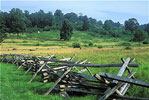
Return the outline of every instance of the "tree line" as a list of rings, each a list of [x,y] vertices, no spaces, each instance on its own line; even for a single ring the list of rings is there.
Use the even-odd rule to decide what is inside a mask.
[[[40,31],[60,30],[60,38],[66,40],[70,40],[71,37],[73,32],[72,31],[72,30],[87,31],[94,32],[94,34],[98,34],[107,35],[114,37],[121,37],[121,35],[133,35],[139,38],[141,37],[142,38],[138,41],[141,41],[146,37],[145,34],[149,33],[149,24],[139,25],[137,19],[133,18],[131,18],[125,21],[124,25],[119,23],[120,22],[114,22],[111,20],[107,20],[104,22],[103,22],[100,20],[97,21],[97,20],[91,17],[86,16],[81,13],[78,16],[77,14],[73,12],[64,14],[60,9],[56,10],[53,15],[50,11],[46,13],[42,10],[39,11],[34,13],[31,13],[28,11],[27,10],[23,11],[21,9],[17,8],[13,8],[8,12],[6,12],[0,11],[0,28],[1,40],[0,38],[1,42],[5,36],[6,38],[6,34],[4,33],[15,33],[19,35],[21,33],[25,32],[30,33]],[[132,39],[132,40],[137,41],[136,39]]]

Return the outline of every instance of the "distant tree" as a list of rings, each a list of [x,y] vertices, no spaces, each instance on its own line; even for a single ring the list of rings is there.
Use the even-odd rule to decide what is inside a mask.
[[[4,16],[4,14],[1,10],[0,13],[0,42],[2,42],[6,36],[6,32],[7,28],[5,24],[6,24]]]
[[[104,24],[103,28],[108,31],[112,29],[112,25],[115,23],[111,20],[106,20],[104,23]]]
[[[62,26],[62,22],[64,19],[64,15],[61,10],[57,9],[59,10],[56,10],[54,14],[55,18],[55,22],[56,26],[58,29]]]
[[[145,30],[149,35],[149,24],[147,24],[145,28]]]
[[[93,25],[97,24],[97,20],[91,17],[89,19],[89,23]]]
[[[24,13],[25,17],[25,21],[26,27],[31,27],[30,15],[29,11],[25,10]]]
[[[17,39],[18,37],[18,36],[20,32],[24,32],[26,27],[26,24],[25,19],[26,19],[24,14],[23,14],[22,10],[21,10],[17,8],[13,8],[12,10],[11,8],[10,15],[11,24],[10,28],[10,32],[15,33],[17,33]]]
[[[103,25],[102,21],[98,20],[100,21],[97,21],[97,25],[99,26],[103,26]]]
[[[88,30],[90,26],[88,17],[86,15],[84,16],[79,16],[79,18],[82,22],[82,29],[83,31],[87,31]]]
[[[70,23],[66,18],[63,22],[62,27],[60,31],[60,39],[68,40],[69,41],[70,40],[73,33],[73,31],[72,33],[73,29]]]
[[[138,22],[135,18],[131,18],[131,19],[126,20],[124,24],[125,25],[125,29],[127,30],[131,30],[129,31],[133,32],[139,27],[139,23]]]
[[[143,30],[139,29],[137,29],[134,34],[134,36],[132,40],[135,41],[141,42],[142,41],[145,39],[145,34]]]
[[[76,13],[70,12],[72,13],[68,13],[64,15],[65,19],[68,19],[70,22],[75,23],[78,21],[78,17]]]
[[[64,15],[65,19],[68,19],[72,24],[74,29],[77,29],[80,23],[79,24],[79,20],[78,17],[76,13],[70,12],[72,13],[68,13]]]

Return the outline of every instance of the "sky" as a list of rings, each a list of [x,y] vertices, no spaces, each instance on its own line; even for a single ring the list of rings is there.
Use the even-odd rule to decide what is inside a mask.
[[[95,19],[103,21],[110,19],[114,21],[114,22],[118,22],[118,21],[122,24],[124,24],[124,21],[129,19],[130,18],[136,18],[140,24],[144,24],[149,23],[149,0],[0,0],[0,9],[3,11],[9,12],[12,8],[19,8],[22,10],[27,10],[31,13],[39,11],[41,9],[45,11],[46,12],[50,11],[53,13],[58,9],[63,10],[61,11],[65,14],[68,13],[73,12],[79,15],[79,13],[83,13],[81,14],[86,15],[89,17],[95,18]]]

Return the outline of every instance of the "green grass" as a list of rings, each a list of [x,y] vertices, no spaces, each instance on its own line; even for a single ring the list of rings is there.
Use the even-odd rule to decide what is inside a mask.
[[[117,63],[121,62],[120,58],[124,58],[131,57],[135,58],[135,63],[139,63],[139,68],[130,68],[131,70],[135,70],[136,72],[135,76],[137,80],[142,80],[148,82],[149,82],[149,52],[148,43],[147,45],[139,44],[136,42],[128,42],[128,39],[129,41],[131,37],[117,38],[107,36],[97,35],[93,33],[87,32],[74,31],[71,41],[60,41],[59,38],[59,31],[52,31],[48,32],[41,32],[40,34],[34,33],[25,33],[21,35],[20,36],[20,40],[16,39],[16,35],[8,35],[8,39],[4,41],[4,45],[2,48],[9,49],[13,48],[15,45],[16,49],[18,47],[24,48],[24,50],[28,50],[28,47],[31,48],[35,46],[44,47],[57,46],[62,49],[56,49],[52,47],[55,51],[56,50],[66,49],[65,53],[60,53],[52,52],[58,57],[56,58],[61,58],[62,56],[69,57],[76,53],[77,55],[74,59],[74,61],[77,61],[78,59],[83,60],[87,60],[93,64],[100,64]],[[17,66],[13,66],[15,65],[1,63],[0,70],[0,80],[1,84],[0,93],[0,100],[48,100],[46,99],[53,100],[63,100],[63,98],[57,94],[47,95],[49,96],[43,96],[43,95],[53,83],[44,84],[40,82],[39,83],[40,77],[36,77],[32,84],[28,82],[32,76],[30,72],[28,75],[24,75],[23,76],[24,72],[23,70],[19,71],[16,72]],[[133,85],[129,88],[127,93],[126,94],[127,96],[148,97],[149,99],[149,89]],[[120,68],[90,68],[93,74],[101,72],[104,72],[116,75],[118,72]],[[67,100],[95,100],[99,97],[98,96],[92,95],[86,95],[88,96],[78,97],[72,97]],[[72,45],[74,43],[80,43],[83,48],[80,50],[81,49],[76,49],[75,48],[76,52],[68,52],[66,48],[73,48]],[[26,54],[35,55],[37,56],[42,55],[48,55],[47,51],[41,53],[37,51],[39,53],[27,51]],[[131,47],[131,49],[126,50],[125,47]],[[93,43],[93,46],[88,46],[89,43]],[[99,45],[103,47],[104,48],[101,48],[97,49]],[[47,50],[47,48],[41,48],[41,50]],[[84,72],[88,75],[90,73]],[[23,52],[18,50],[19,51],[15,53],[21,52]],[[109,47],[113,47],[111,48],[109,50]],[[125,76],[128,73],[126,72]],[[8,51],[4,51],[2,52],[6,52]],[[119,47],[121,48],[116,48]]]
[[[29,100],[27,99],[34,100],[48,100],[46,99],[55,100],[62,100],[64,99],[57,94],[54,94],[46,96],[43,96],[43,95],[53,83],[44,84],[38,81],[41,79],[36,77],[34,81],[31,83],[27,82],[29,81],[31,77],[31,73],[30,73],[27,75],[23,75],[24,71],[23,70],[19,71],[14,71],[18,68],[16,66],[8,64],[1,63],[1,68],[0,66],[1,73],[0,71],[1,81],[1,91],[0,96],[2,99],[3,100]],[[86,59],[92,63],[105,64],[112,63],[116,63],[121,62],[120,59],[122,57],[126,59],[128,57],[133,57],[137,60],[134,62],[139,64],[139,68],[130,68],[131,70],[135,70],[136,72],[135,76],[137,80],[149,81],[149,58],[148,60],[149,55],[147,52],[148,49],[147,49],[141,54],[139,49],[135,50],[113,50],[107,51],[109,50],[92,51],[80,52],[77,53],[77,57],[73,60],[76,61],[77,59],[84,60]],[[128,91],[126,95],[130,96],[145,97],[149,97],[149,89],[137,86],[131,86],[128,90]],[[90,68],[93,73],[96,74],[94,73],[104,72],[117,75],[119,68]],[[96,100],[98,96],[94,95],[86,95],[88,96],[80,97],[72,97],[67,100],[78,100],[76,99],[83,100]],[[66,57],[68,57],[72,55],[71,53],[64,53],[62,54],[56,54],[59,59],[63,54]],[[88,74],[87,72],[84,73]]]
[[[31,83],[29,83],[30,77],[31,79],[31,74],[27,75],[22,75],[25,73],[22,71],[15,71],[17,67],[13,65],[1,63],[0,74],[0,87],[1,85],[0,92],[0,99],[3,100],[48,100],[63,100],[63,98],[57,94],[51,94],[47,96],[43,96],[43,95],[49,88],[52,84],[50,83],[46,84],[39,82],[37,78]],[[83,100],[89,100],[93,98],[96,98],[96,96],[88,95],[89,96],[81,97],[73,97],[70,99],[64,99],[67,100],[74,100],[78,99]]]
[[[39,33],[28,33],[20,34],[19,39],[21,39],[24,41],[16,41],[13,39],[17,39],[17,35],[13,34],[8,34],[8,38],[12,40],[10,41],[4,41],[4,43],[15,43],[21,46],[55,46],[72,48],[73,43],[80,43],[82,47],[90,47],[89,45],[89,43],[93,43],[93,46],[90,46],[93,47],[97,47],[103,43],[108,43],[110,44],[103,45],[101,46],[106,47],[121,46],[126,46],[130,44],[130,46],[145,46],[147,46],[142,44],[140,45],[137,44],[139,43],[135,42],[127,42],[133,37],[131,36],[123,36],[119,38],[112,37],[108,36],[100,35],[99,34],[90,32],[74,31],[72,37],[70,41],[62,41],[59,36],[60,32],[56,30],[57,31],[42,32],[38,34]],[[111,44],[112,43],[114,44]]]

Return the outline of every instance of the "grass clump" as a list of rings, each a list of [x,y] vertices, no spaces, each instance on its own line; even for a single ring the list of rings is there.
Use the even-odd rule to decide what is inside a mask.
[[[99,45],[98,48],[103,48],[103,46],[101,45]]]
[[[93,43],[89,43],[88,46],[93,46]]]
[[[72,44],[73,48],[81,48],[81,47],[80,43],[74,43]]]
[[[126,42],[119,45],[123,46],[131,46],[131,44]]]
[[[149,44],[149,42],[144,41],[143,44]]]
[[[129,50],[133,49],[129,46],[125,47],[125,50]]]

